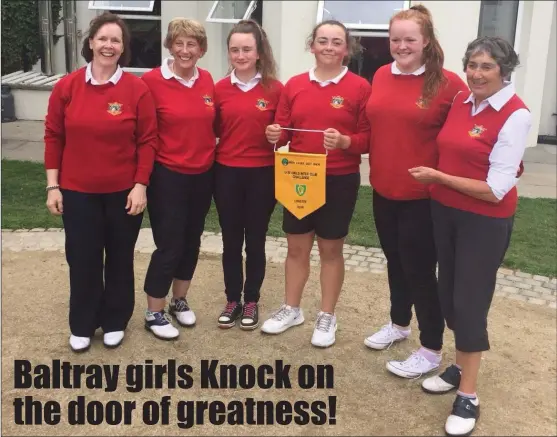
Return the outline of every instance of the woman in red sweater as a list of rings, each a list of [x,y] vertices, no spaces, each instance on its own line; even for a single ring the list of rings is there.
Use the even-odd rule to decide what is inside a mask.
[[[201,239],[207,214],[211,204],[213,185],[213,165],[216,142],[213,126],[215,115],[213,79],[209,72],[197,67],[196,62],[207,52],[207,37],[204,27],[196,21],[182,18],[176,18],[170,21],[164,44],[171,54],[170,58],[164,59],[161,66],[144,74],[142,78],[151,90],[155,101],[159,128],[158,133],[159,147],[148,192],[149,202],[149,213],[156,250],[152,254],[144,285],[148,306],[145,317],[145,327],[153,333],[155,337],[165,340],[176,339],[180,334],[165,311],[166,297],[172,285],[172,297],[168,311],[181,326],[194,326],[196,319],[194,312],[190,309],[186,297],[197,265]]]
[[[367,106],[367,113],[371,126],[371,138],[369,150],[370,182],[373,189],[373,213],[380,244],[386,256],[390,291],[390,322],[365,340],[365,345],[376,350],[382,350],[409,337],[413,305],[419,325],[421,348],[404,361],[388,361],[387,369],[396,375],[407,378],[414,378],[437,369],[440,365],[444,323],[437,293],[436,258],[428,188],[412,178],[407,169],[421,165],[435,166],[437,162],[436,137],[444,122],[451,103],[457,93],[467,87],[456,74],[443,69],[444,54],[435,35],[431,15],[424,6],[418,5],[398,13],[391,18],[389,31],[390,49],[394,62],[379,69],[373,78],[372,93]]]
[[[309,40],[309,45],[317,64],[308,72],[292,77],[287,83],[282,93],[274,124],[266,127],[267,140],[280,146],[290,141],[289,150],[293,152],[328,154],[326,164],[326,202],[324,206],[300,220],[284,208],[283,229],[287,235],[288,245],[285,284],[285,302],[275,314],[262,325],[262,332],[278,334],[305,321],[300,305],[302,294],[309,275],[310,253],[316,235],[321,261],[321,280],[322,300],[311,342],[317,347],[327,347],[334,344],[337,325],[335,309],[342,287],[344,276],[343,244],[348,233],[357,198],[360,182],[359,166],[361,162],[361,154],[367,151],[369,139],[369,126],[365,113],[365,108],[371,89],[370,84],[364,79],[348,70],[345,65],[353,49],[354,41],[345,26],[337,21],[325,21],[315,27]],[[289,131],[282,128],[299,129],[303,131]],[[317,130],[324,133],[309,132],[302,130]]]
[[[106,13],[93,20],[81,52],[88,64],[63,78],[56,84],[50,97],[45,123],[45,164],[47,179],[47,207],[52,214],[62,216],[66,240],[66,256],[69,267],[70,283],[69,322],[71,333],[69,343],[74,351],[81,352],[89,349],[91,337],[99,326],[104,332],[104,344],[108,347],[117,347],[122,342],[126,328],[134,310],[134,250],[146,204],[146,189],[152,169],[157,143],[157,127],[155,107],[148,87],[137,77],[121,70],[130,60],[130,35],[125,23],[116,15]]]
[[[265,276],[266,263],[265,244],[268,225],[276,203],[274,189],[274,152],[265,135],[265,127],[273,121],[280,94],[283,86],[276,78],[276,67],[271,48],[264,30],[253,20],[239,21],[230,32],[227,39],[229,60],[234,70],[215,85],[217,116],[216,129],[219,140],[216,156],[214,197],[222,231],[223,253],[222,260],[227,303],[218,320],[219,328],[232,328],[240,317],[240,328],[247,330],[257,329],[259,323],[259,311],[258,304],[261,286]],[[244,240],[246,245],[246,277],[244,282],[242,256]],[[245,304],[240,304],[243,291]]]
[[[482,352],[490,349],[487,328],[487,317],[494,292],[497,272],[503,260],[510,241],[517,204],[516,185],[523,169],[522,160],[531,124],[531,115],[525,104],[515,93],[514,86],[507,80],[519,62],[518,57],[510,44],[500,38],[482,37],[470,43],[464,57],[464,69],[472,94],[463,92],[456,96],[446,122],[437,139],[439,158],[438,169],[421,166],[410,170],[410,174],[423,184],[431,184],[432,210],[436,244],[439,262],[439,297],[448,328],[454,332],[456,349],[456,364],[450,366],[440,375],[423,380],[422,387],[428,393],[446,393],[458,388],[452,411],[446,422],[445,429],[448,435],[469,435],[474,428],[479,414],[479,400],[475,393]]]

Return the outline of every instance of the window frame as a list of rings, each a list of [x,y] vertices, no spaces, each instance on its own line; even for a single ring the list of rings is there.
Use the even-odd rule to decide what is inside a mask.
[[[95,5],[97,2],[97,0],[89,0],[88,9],[92,10],[105,11],[110,10],[114,11],[131,12],[152,12],[155,4],[155,0],[150,0],[150,6],[146,8],[145,7],[129,6],[125,6],[115,7],[104,5]]]
[[[349,29],[358,30],[381,31],[388,31],[389,27],[389,23],[383,24],[373,24],[355,23],[351,23],[341,22]],[[321,23],[323,20],[324,11],[325,7],[324,6],[325,0],[318,0],[317,16],[316,20],[317,24]],[[400,10],[406,10],[410,8],[411,0],[403,0],[403,7],[400,9],[395,9],[392,11],[397,12]]]
[[[124,14],[117,13],[118,17],[124,20],[141,20],[162,21],[162,17],[158,15],[144,15]],[[135,74],[139,76],[153,69],[154,68],[147,68],[133,67],[127,66],[122,68],[123,71]],[[101,15],[106,11],[117,11],[114,9],[103,9],[93,8],[96,12],[97,16]],[[151,0],[153,8],[150,10],[152,11],[155,4],[155,0]],[[145,10],[142,10],[138,12],[145,12]],[[161,53],[161,63],[162,61],[162,51]],[[90,0],[90,5],[93,0]]]
[[[257,0],[251,0],[242,18],[213,18],[211,17],[217,8],[219,3],[224,0],[215,0],[206,18],[206,22],[216,23],[220,23],[235,24],[242,20],[245,20],[250,18],[252,14],[255,10],[257,6]]]

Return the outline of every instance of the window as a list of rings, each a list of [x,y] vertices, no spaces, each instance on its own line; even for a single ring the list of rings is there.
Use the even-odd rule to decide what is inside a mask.
[[[161,39],[161,0],[108,0],[103,1],[90,1],[89,8],[107,10],[119,15],[126,23],[129,29],[131,37],[131,60],[129,65],[124,70],[140,74],[149,69],[155,68],[161,65],[162,54],[161,49],[162,42]],[[103,7],[99,7],[102,3]]]
[[[504,1],[481,1],[481,5],[479,25],[478,37],[485,36],[497,36],[503,38],[508,41],[511,45],[515,45],[515,41],[517,25],[517,21],[519,10],[519,0],[506,0]]]
[[[371,83],[375,73],[381,66],[391,63],[393,60],[390,53],[389,40],[387,36],[358,36],[360,32],[356,32],[355,37],[361,48],[361,51],[352,57],[348,65],[349,70],[358,75],[364,78]]]
[[[95,9],[117,11],[143,11],[152,12],[155,0],[90,0],[89,3],[89,9]]]
[[[233,1],[224,1],[220,0],[214,2],[206,20],[207,22],[228,23],[236,23],[243,19],[249,19],[256,7],[257,2],[253,0]]]
[[[355,1],[341,1],[321,0],[318,4],[317,22],[333,19],[341,22],[348,28],[354,29],[381,30],[388,31],[389,22],[390,18],[398,11],[409,8],[409,1],[389,1],[377,0]]]

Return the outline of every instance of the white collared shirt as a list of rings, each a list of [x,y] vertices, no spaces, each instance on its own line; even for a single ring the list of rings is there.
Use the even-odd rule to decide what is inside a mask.
[[[235,73],[235,70],[233,70],[230,75],[231,82],[233,85],[237,85],[238,88],[244,92],[250,91],[252,89],[261,81],[262,77],[262,75],[258,71],[255,76],[246,83],[243,82],[238,79]]]
[[[92,85],[101,85],[100,83],[93,78],[92,71],[92,64],[91,62],[87,64],[85,75],[85,79],[86,83],[90,81]],[[108,82],[112,82],[113,84],[117,84],[120,79],[121,79],[123,72],[122,68],[118,65],[118,66],[115,72],[108,81]]]
[[[195,82],[199,77],[199,72],[197,68],[198,67],[194,67],[194,73],[192,77],[188,80],[182,78],[174,73],[169,64],[174,61],[173,58],[165,58],[161,65],[161,73],[164,79],[168,80],[174,78],[183,85],[189,88],[192,88]]]
[[[526,108],[521,108],[512,113],[503,126],[498,135],[498,139],[491,152],[489,158],[490,165],[486,182],[495,196],[500,200],[516,185],[519,180],[516,176],[525,151],[528,136],[531,126],[531,113]],[[471,104],[471,113],[473,117],[482,112],[486,107],[490,106],[498,112],[515,94],[514,84],[505,81],[505,86],[499,91],[479,104],[477,109],[473,93],[465,100],[463,104]]]
[[[411,73],[404,73],[396,66],[396,62],[392,62],[391,67],[391,73],[395,75],[413,75],[418,76],[425,73],[426,70],[425,65],[423,65],[413,72]]]
[[[346,75],[348,71],[348,67],[344,66],[340,74],[337,76],[331,79],[320,81],[315,75],[315,71],[316,67],[311,68],[309,72],[309,77],[310,81],[314,81],[319,83],[321,87],[324,87],[332,83],[338,84],[342,78]]]

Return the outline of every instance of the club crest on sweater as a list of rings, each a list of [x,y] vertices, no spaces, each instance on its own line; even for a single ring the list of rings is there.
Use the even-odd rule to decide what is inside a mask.
[[[333,96],[331,100],[330,105],[334,108],[338,109],[343,107],[344,98],[340,96]]]
[[[212,97],[208,95],[204,95],[203,98],[204,102],[207,106],[212,107],[214,105]]]
[[[256,108],[260,110],[261,111],[265,111],[267,108],[270,102],[265,100],[264,98],[259,98],[256,103]]]
[[[474,125],[474,127],[469,131],[468,132],[469,136],[473,138],[480,138],[482,134],[482,133],[487,129],[480,125]]]
[[[423,109],[427,109],[428,107],[427,101],[426,101],[421,95],[415,103],[418,108]]]
[[[115,116],[120,115],[122,112],[122,104],[118,102],[109,102],[107,112],[112,115]]]

